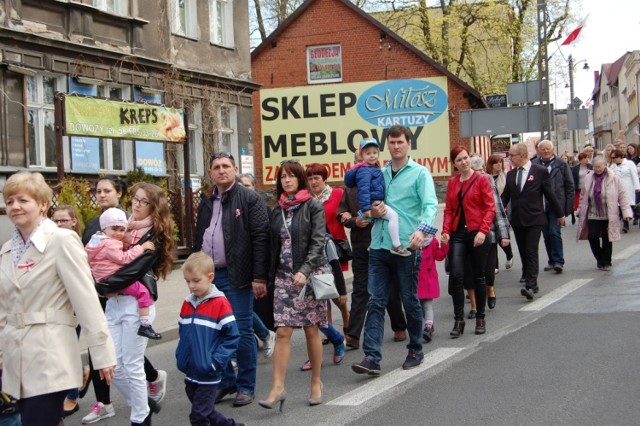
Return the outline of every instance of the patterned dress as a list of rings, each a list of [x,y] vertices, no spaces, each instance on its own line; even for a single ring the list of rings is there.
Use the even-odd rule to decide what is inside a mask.
[[[281,247],[279,264],[276,271],[274,298],[274,326],[304,327],[316,324],[322,327],[327,327],[326,300],[316,300],[310,284],[304,287],[305,297],[300,301],[298,297],[302,288],[293,285],[293,266],[292,243],[287,230],[284,225],[280,231]],[[294,210],[289,209],[286,214],[286,226],[290,228]],[[321,267],[323,271],[327,268]]]

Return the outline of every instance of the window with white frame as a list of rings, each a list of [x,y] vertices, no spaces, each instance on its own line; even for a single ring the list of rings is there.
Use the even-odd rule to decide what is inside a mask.
[[[191,176],[205,176],[204,162],[202,160],[204,157],[202,138],[203,129],[202,128],[202,110],[200,102],[194,102],[189,112],[189,131],[188,129],[190,159],[189,163]],[[178,144],[178,153],[177,160],[179,173],[184,176],[184,151],[183,144]]]
[[[171,0],[171,17],[172,33],[182,36],[194,39],[198,38],[197,6],[197,0]]]
[[[210,35],[211,43],[226,47],[234,47],[234,33],[232,0],[209,0]]]
[[[224,151],[232,153],[237,160],[238,158],[238,147],[237,132],[234,130],[237,126],[236,108],[231,106],[223,106],[218,109],[218,126],[217,130],[218,152],[222,152]]]
[[[132,157],[131,141],[127,140],[118,139],[100,138],[99,146],[100,158],[100,170],[121,171],[129,169],[133,164],[126,160]],[[99,86],[99,96],[105,98],[116,100],[131,100],[130,87],[126,86],[108,85]]]
[[[57,158],[54,105],[54,96],[57,91],[66,91],[65,77],[61,76],[49,75],[36,75],[27,78],[27,128],[29,148],[29,165],[33,167],[56,167]]]
[[[113,14],[123,16],[127,16],[129,13],[128,8],[129,4],[128,0],[93,0],[93,4],[97,9]]]

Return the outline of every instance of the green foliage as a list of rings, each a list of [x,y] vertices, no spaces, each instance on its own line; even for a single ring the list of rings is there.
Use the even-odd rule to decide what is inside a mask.
[[[68,176],[62,179],[59,185],[60,191],[58,195],[56,206],[67,204],[73,206],[76,210],[81,223],[82,229],[92,219],[100,215],[100,208],[94,205],[91,198],[91,185],[89,181]]]

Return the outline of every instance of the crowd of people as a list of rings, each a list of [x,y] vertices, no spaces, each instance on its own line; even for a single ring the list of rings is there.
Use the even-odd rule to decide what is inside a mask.
[[[200,198],[192,253],[181,268],[189,293],[181,307],[176,365],[185,375],[185,394],[191,405],[189,420],[192,425],[241,425],[216,410],[215,405],[230,395],[236,407],[248,406],[255,400],[258,340],[262,341],[264,356],[273,360],[270,391],[258,403],[262,408],[282,410],[287,396],[286,381],[294,329],[304,329],[308,359],[300,370],[310,371],[308,405],[323,404],[323,344],[332,344],[334,365],[342,364],[346,350],[363,350],[363,360],[350,365],[354,374],[381,375],[386,310],[389,314],[395,342],[408,341],[402,369],[415,369],[424,361],[424,346],[435,338],[434,300],[440,297],[440,282],[435,261],[445,261],[453,311],[450,338],[463,337],[466,318],[474,318],[477,336],[490,332],[485,310],[496,308],[495,276],[498,271],[498,245],[506,254],[506,269],[513,268],[512,229],[522,265],[521,295],[531,301],[539,290],[538,243],[542,235],[548,259],[542,270],[561,274],[565,263],[561,233],[567,216],[578,217],[577,239],[587,239],[600,271],[612,268],[612,243],[639,220],[635,210],[639,191],[637,146],[610,145],[600,156],[588,145],[572,167],[566,157],[557,155],[552,141],[541,140],[532,159],[525,143],[513,145],[507,156],[512,169],[505,173],[503,156],[491,155],[486,161],[462,145],[449,152],[454,175],[448,182],[441,233],[434,226],[439,205],[430,171],[410,158],[411,134],[407,127],[395,126],[387,130],[385,145],[391,158],[381,168],[380,145],[374,138],[363,138],[342,188],[328,185],[328,170],[318,162],[304,166],[296,159],[283,160],[278,171],[275,208],[270,209],[255,188],[255,177],[239,174],[234,156],[227,152],[215,152],[208,163],[214,189]],[[116,415],[109,395],[112,382],[129,404],[131,425],[149,425],[166,393],[167,373],[154,367],[144,355],[148,340],[162,338],[153,327],[158,281],[172,270],[175,245],[167,198],[157,184],[137,183],[128,191],[123,181],[108,175],[97,180],[95,191],[102,214],[84,226],[73,206],[59,206],[49,213],[52,191],[39,173],[18,172],[7,180],[3,193],[9,218],[16,226],[12,237],[0,250],[0,323],[3,396],[17,407],[15,415],[8,411],[0,424],[58,425],[79,410],[78,400],[93,383],[96,401],[81,422],[91,424]],[[314,288],[315,278],[331,276],[336,293],[321,297]],[[81,326],[88,349],[89,366],[82,366],[78,341]],[[353,288],[349,310],[344,275],[352,260]],[[332,302],[341,313],[342,331],[336,329],[330,316]],[[120,200],[129,193],[132,212],[125,212]],[[465,290],[473,307],[465,318]],[[56,341],[56,352],[42,343]]]

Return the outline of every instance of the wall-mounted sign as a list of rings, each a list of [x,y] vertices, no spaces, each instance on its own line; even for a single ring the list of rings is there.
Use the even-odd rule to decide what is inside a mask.
[[[385,144],[387,129],[396,124],[407,126],[412,132],[410,156],[416,161],[428,168],[434,176],[450,176],[449,151],[450,147],[448,101],[446,76],[433,78],[323,85],[261,90],[261,130],[263,157],[263,176],[265,184],[274,184],[280,163],[283,159],[298,158],[306,164],[317,162],[325,165],[329,171],[329,181],[342,181],[345,172],[353,165],[353,155],[363,137],[372,136],[379,141],[381,150],[380,157],[381,163],[391,159]]]
[[[184,124],[184,111],[180,109],[170,108],[142,103],[133,103],[67,95],[65,99],[65,131],[67,135],[73,135],[128,139],[139,139],[169,142],[184,142],[186,135]]]
[[[135,142],[136,152],[136,168],[141,167],[147,174],[158,175],[162,175],[166,174],[166,164],[164,158],[164,144],[156,142],[137,141]]]
[[[342,69],[341,46],[338,44],[334,45],[328,45],[307,47],[307,61],[308,81],[310,84],[317,83],[323,83],[338,82],[342,81]]]
[[[99,139],[90,137],[71,137],[71,167],[73,171],[92,173],[96,173],[100,171],[100,158]]]
[[[490,108],[497,108],[506,107],[508,106],[507,99],[507,95],[505,94],[493,94],[489,95],[486,95],[485,98],[486,102],[488,103]]]
[[[498,135],[491,138],[491,150],[493,153],[500,152],[508,152],[511,147],[511,135]]]

